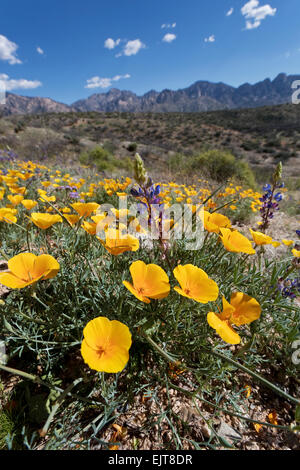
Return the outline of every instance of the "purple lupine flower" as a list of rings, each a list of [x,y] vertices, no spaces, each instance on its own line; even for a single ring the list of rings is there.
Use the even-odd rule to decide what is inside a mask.
[[[76,199],[80,198],[80,194],[79,196],[78,192],[74,191],[69,193],[69,197],[72,198]]]
[[[283,197],[280,191],[274,195],[276,189],[282,188],[285,184],[282,182],[275,181],[272,187],[270,184],[266,184],[263,188],[265,192],[260,199],[262,205],[260,211],[263,221],[261,225],[261,231],[265,231],[268,227],[270,222],[274,217],[274,212],[279,210],[279,205],[278,203],[282,201]]]
[[[286,299],[287,298],[293,299],[297,297],[300,293],[300,278],[292,279],[284,279],[284,281],[281,277],[278,281],[278,289]]]

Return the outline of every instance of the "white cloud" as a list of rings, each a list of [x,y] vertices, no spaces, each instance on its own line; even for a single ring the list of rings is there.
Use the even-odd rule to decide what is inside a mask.
[[[211,43],[215,42],[215,35],[213,35],[209,36],[210,37],[204,39],[205,42],[209,42]]]
[[[17,48],[18,50],[18,45],[11,41],[9,39],[2,35],[0,35],[0,60],[8,61],[10,65],[18,64],[22,64],[21,60],[17,58],[16,53]]]
[[[13,79],[9,78],[9,76],[5,74],[0,74],[0,83],[1,89],[3,89],[6,91],[10,91],[18,89],[33,89],[43,85],[41,82],[36,80],[33,81],[24,79]]]
[[[111,86],[112,86],[112,82],[117,81],[121,79],[127,79],[131,77],[128,73],[124,75],[117,75],[112,78],[102,78],[98,76],[93,77],[90,79],[88,79],[85,88],[91,89],[94,88],[107,88]]]
[[[36,49],[39,54],[43,55],[44,53],[43,49],[38,46],[37,49]]]
[[[128,41],[125,46],[123,51],[124,55],[128,56],[135,55],[142,49],[145,48],[145,44],[144,44],[139,40],[141,39],[135,39],[137,40]]]
[[[233,13],[234,12],[234,8],[230,8],[230,9],[226,14],[226,16],[231,16]]]
[[[111,50],[112,49],[113,49],[119,45],[120,43],[120,39],[114,40],[111,38],[107,38],[109,39],[106,39],[104,43],[104,47]]]
[[[170,43],[175,40],[177,36],[174,34],[169,33],[165,35],[162,40],[165,42]]]
[[[161,25],[161,29],[171,29],[176,27],[176,22],[172,23],[163,24]]]
[[[241,9],[241,13],[246,19],[246,29],[251,30],[259,27],[262,21],[268,16],[273,16],[276,14],[277,8],[273,8],[268,4],[259,7],[259,0],[249,0]]]

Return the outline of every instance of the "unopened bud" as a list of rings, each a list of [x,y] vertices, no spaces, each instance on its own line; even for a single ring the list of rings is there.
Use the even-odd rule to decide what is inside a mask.
[[[134,172],[134,176],[138,184],[143,185],[144,185],[148,178],[146,170],[144,166],[144,163],[142,159],[138,153],[136,153],[135,156]]]
[[[280,163],[278,164],[273,176],[273,181],[275,184],[279,182],[281,180],[282,176],[282,162],[278,162]]]

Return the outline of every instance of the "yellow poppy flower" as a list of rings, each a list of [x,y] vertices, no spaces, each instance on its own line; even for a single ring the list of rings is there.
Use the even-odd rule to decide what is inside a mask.
[[[56,202],[56,196],[48,196],[45,194],[41,194],[41,198],[38,198],[43,202]]]
[[[254,254],[256,253],[252,246],[250,241],[244,236],[236,230],[231,230],[227,228],[220,228],[221,233],[220,237],[225,249],[231,252],[241,253]]]
[[[209,232],[219,233],[221,227],[229,228],[231,227],[231,223],[229,219],[225,216],[216,212],[211,214],[207,211],[204,211],[204,228]]]
[[[132,342],[131,334],[127,326],[116,320],[111,321],[105,317],[99,317],[88,322],[83,331],[84,338],[81,347],[81,353],[84,360],[91,369],[101,372],[114,373],[121,372],[125,367],[129,359],[129,352]]]
[[[64,214],[65,219],[69,222],[70,225],[74,225],[79,221],[80,217],[79,215],[69,214]]]
[[[133,284],[126,281],[123,281],[124,286],[138,299],[145,303],[150,303],[150,299],[162,299],[169,295],[170,289],[169,278],[165,271],[160,266],[153,264],[146,265],[143,261],[136,261],[131,264],[130,268]]]
[[[254,231],[250,228],[249,230],[256,245],[260,246],[263,245],[272,244],[273,242],[273,241],[272,237],[268,236],[261,232]]]
[[[289,240],[283,239],[282,242],[284,245],[289,247],[290,246],[294,244],[294,241],[293,240]]]
[[[14,215],[18,212],[17,211],[16,209],[6,208],[0,208],[0,222],[3,221],[10,224],[12,223],[16,223],[17,221],[17,217]]]
[[[25,198],[21,195],[17,195],[13,196],[12,195],[8,195],[7,197],[10,201],[13,206],[16,206],[21,203],[21,201]]]
[[[62,222],[62,218],[58,215],[54,215],[46,213],[31,213],[31,217],[30,220],[38,227],[44,230],[59,222]]]
[[[26,199],[25,199],[21,201],[22,205],[28,210],[30,210],[36,206],[37,205],[37,201]]]
[[[189,264],[184,266],[180,265],[175,268],[173,272],[175,277],[179,283],[180,287],[176,286],[174,289],[180,294],[184,296],[194,300],[200,303],[206,303],[210,301],[215,301],[217,298],[219,293],[219,289],[216,283],[211,279],[208,276],[203,270],[191,264]]]
[[[74,203],[70,205],[72,206],[72,207],[80,216],[81,217],[88,217],[99,208],[99,204],[95,203]]]
[[[86,221],[85,220],[81,226],[85,231],[91,235],[95,235],[96,233],[97,228],[97,224],[95,223],[91,223]]]
[[[300,256],[300,251],[296,249],[293,249],[292,252],[294,257],[299,258]]]
[[[58,272],[60,267],[58,262],[51,256],[45,254],[38,256],[31,253],[24,253],[15,256],[8,261],[8,265],[9,271],[0,273],[0,283],[10,288],[19,289],[35,283],[39,280],[49,279],[55,277]]]
[[[105,233],[105,242],[99,237],[97,237],[102,245],[105,247],[108,252],[114,255],[118,255],[123,253],[126,251],[137,251],[139,248],[139,240],[129,234],[123,235],[122,231],[113,228],[109,228]]]
[[[241,339],[231,325],[234,324],[238,326],[251,323],[259,318],[261,313],[261,308],[259,303],[253,298],[240,292],[232,293],[230,304],[223,296],[223,310],[221,314],[216,314],[213,312],[209,312],[207,316],[207,320],[210,326],[215,329],[221,338],[226,342],[234,345],[240,343]]]

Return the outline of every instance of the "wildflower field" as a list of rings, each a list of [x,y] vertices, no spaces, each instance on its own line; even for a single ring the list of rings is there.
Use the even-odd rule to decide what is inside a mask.
[[[109,449],[247,449],[257,439],[264,443],[261,448],[295,448],[299,445],[300,413],[299,399],[300,323],[299,232],[291,239],[274,240],[268,233],[270,224],[274,224],[285,191],[280,164],[261,193],[232,182],[215,186],[199,177],[196,184],[153,181],[137,153],[134,164],[134,176],[115,179],[102,177],[91,168],[80,167],[71,171],[20,160],[10,153],[2,153],[1,158],[0,181],[0,372],[0,449]],[[245,234],[238,230],[235,224],[245,213],[260,215],[260,221]],[[265,246],[283,250],[283,255],[271,257]]]

